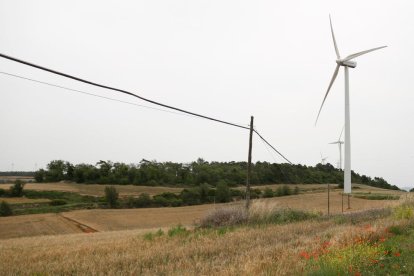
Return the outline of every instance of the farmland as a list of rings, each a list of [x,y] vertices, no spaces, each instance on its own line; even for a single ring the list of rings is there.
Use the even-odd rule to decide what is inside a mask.
[[[98,231],[112,231],[136,229],[152,229],[169,227],[180,224],[190,227],[200,220],[206,213],[222,206],[244,204],[235,202],[226,204],[208,204],[192,206],[157,208],[119,209],[99,209],[79,210],[67,212],[56,210],[63,213],[66,220],[55,219],[55,214],[45,214],[41,221],[37,215],[28,215],[0,218],[0,226],[3,230],[0,239],[5,239],[16,236],[16,229],[27,229],[18,231],[20,236],[51,235],[58,233],[54,228],[60,229],[68,223],[67,219],[86,225]],[[319,213],[327,213],[327,200],[326,185],[316,184],[312,185],[298,185],[301,193],[297,195],[273,198],[255,199],[256,203],[267,208],[290,208]],[[344,197],[344,212],[349,212],[396,205],[402,200],[405,200],[406,194],[398,191],[391,191],[362,185],[358,185],[356,190],[360,193],[377,193],[401,195],[401,200],[369,200],[360,198],[351,198],[351,210],[347,209],[346,197]],[[80,190],[87,191],[91,194],[96,195],[102,191],[103,187],[99,185],[69,184],[55,183],[51,184],[27,184],[24,189],[55,189]],[[336,214],[342,213],[342,198],[339,188],[330,192],[330,214]],[[31,225],[36,229],[41,229],[45,219],[49,225],[42,231],[32,231],[25,226]],[[16,198],[7,198],[8,201],[33,201],[38,199]],[[152,187],[144,187],[135,186],[126,188],[138,188],[145,192],[154,191]],[[268,188],[277,189],[278,185],[270,185],[262,187],[254,187],[262,189]],[[74,233],[69,230],[61,233]],[[125,195],[129,195],[124,189]],[[76,186],[72,189],[70,185]],[[39,198],[40,202],[45,200]],[[15,221],[11,225],[10,221]],[[163,189],[165,187],[157,187]]]
[[[326,243],[334,250],[345,250],[354,239],[371,239],[373,235],[385,235],[384,229],[398,225],[411,229],[411,218],[396,219],[393,214],[401,204],[411,203],[410,193],[388,190],[362,185],[354,185],[354,196],[350,198],[351,209],[347,209],[347,197],[342,197],[341,191],[331,184],[330,201],[330,217],[327,216],[327,185],[317,184],[291,185],[299,189],[299,194],[279,197],[254,199],[251,211],[253,215],[280,210],[300,210],[275,221],[259,222],[214,228],[198,228],[207,215],[228,208],[243,210],[244,201],[177,207],[121,209],[88,209],[50,213],[0,217],[0,262],[5,265],[0,267],[0,274],[117,274],[121,275],[140,274],[164,274],[183,275],[206,274],[242,275],[271,274],[297,274],[320,266],[314,256],[320,256],[322,260],[326,260],[323,249]],[[46,194],[48,190],[69,195],[75,201],[87,195],[92,198],[102,195],[104,186],[89,184],[52,183],[48,184],[26,184],[25,190]],[[154,195],[162,191],[179,193],[182,188],[127,186],[119,185],[123,197],[135,196],[142,192]],[[44,199],[22,198],[5,198],[10,204],[47,204]],[[254,186],[253,189],[269,189],[276,190],[283,185]],[[393,242],[394,237],[387,233],[388,243]],[[367,268],[357,263],[359,271]],[[344,199],[344,214],[342,214],[342,199]],[[399,249],[398,254],[405,251]]]
[[[105,187],[104,185],[92,184],[63,183],[62,183],[27,183],[24,188],[29,190],[46,191],[57,191],[78,193],[82,195],[99,196],[103,196]],[[119,192],[121,196],[134,196],[138,195],[142,193],[146,193],[150,195],[154,195],[166,192],[179,193],[183,188],[162,187],[158,186],[157,187],[147,186],[125,185],[113,185]],[[13,184],[1,184],[0,188],[7,189]]]
[[[181,228],[169,227],[170,231],[146,230],[155,234],[150,236],[140,229],[89,233],[20,238],[14,238],[0,241],[0,262],[5,265],[0,267],[0,274],[112,274],[123,275],[138,274],[207,275],[219,273],[225,275],[256,275],[260,274],[283,275],[299,274],[320,267],[319,259],[324,262],[336,256],[328,254],[350,248],[368,250],[369,256],[361,255],[360,259],[336,260],[338,268],[346,267],[346,273],[363,270],[374,271],[382,269],[394,269],[385,265],[394,258],[411,258],[404,246],[396,247],[395,239],[411,239],[412,216],[396,216],[398,209],[376,209],[372,211],[352,214],[342,217],[312,219],[299,222],[237,226],[228,228],[188,230]],[[252,205],[253,210],[270,209],[263,200]],[[412,264],[398,271],[412,272]],[[376,266],[371,266],[371,259],[363,260],[372,256]],[[370,242],[381,244],[371,248]],[[74,217],[81,218],[80,214],[75,213]],[[412,206],[410,201],[401,202]],[[385,252],[374,251],[379,248]]]

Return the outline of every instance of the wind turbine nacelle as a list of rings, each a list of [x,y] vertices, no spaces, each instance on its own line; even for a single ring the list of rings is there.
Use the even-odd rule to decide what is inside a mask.
[[[344,61],[338,60],[337,63],[342,66],[350,67],[351,68],[355,68],[357,65],[357,63],[353,61]]]

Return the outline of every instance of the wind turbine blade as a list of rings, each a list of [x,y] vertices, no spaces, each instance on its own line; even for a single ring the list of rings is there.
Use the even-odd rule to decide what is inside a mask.
[[[331,17],[329,14],[330,24],[331,32],[332,36],[335,49],[336,55],[337,55],[337,59],[340,59],[340,56],[336,41],[332,25]]]
[[[327,143],[330,144],[338,144],[340,142],[337,141],[335,142]]]
[[[344,61],[348,61],[357,57],[373,51],[381,49],[386,47],[388,46],[382,46],[380,47],[379,47],[363,51],[353,54],[352,54],[348,56],[344,59],[342,60]]]
[[[344,125],[341,131],[340,135],[338,139],[338,143],[340,140],[342,135],[345,125]]]
[[[331,80],[326,93],[324,97],[323,101],[320,108],[315,122],[315,127],[317,123],[319,117],[324,103],[331,88],[338,74],[338,73],[340,66],[341,65],[337,65],[335,69],[334,73]]]

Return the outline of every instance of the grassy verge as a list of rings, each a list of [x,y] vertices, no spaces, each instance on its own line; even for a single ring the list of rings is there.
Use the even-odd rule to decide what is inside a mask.
[[[400,196],[398,195],[383,194],[373,193],[356,193],[352,195],[352,196],[356,198],[371,200],[396,200],[400,199]]]
[[[317,249],[311,252],[306,251],[300,252],[300,257],[306,260],[305,270],[310,275],[414,275],[414,234],[413,205],[407,204],[396,207],[390,214],[394,220],[393,224],[388,227],[383,228],[379,227],[373,227],[369,222],[361,227],[354,235],[350,235],[347,239],[336,244],[326,241],[320,245]]]
[[[69,211],[71,210],[84,209],[103,208],[105,205],[103,198],[101,198],[90,196],[84,196],[77,193],[54,191],[44,191],[26,190],[24,192],[24,196],[31,199],[47,199],[51,200],[50,202],[40,203],[30,203],[12,204],[12,211],[14,215],[34,214],[45,213],[55,213]]]

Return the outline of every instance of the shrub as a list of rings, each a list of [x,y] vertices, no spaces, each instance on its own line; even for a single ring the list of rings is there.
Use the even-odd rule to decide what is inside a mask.
[[[8,216],[12,215],[12,211],[10,206],[7,202],[3,201],[0,204],[0,216]]]
[[[231,195],[230,190],[226,183],[221,182],[221,183],[218,184],[216,190],[216,202],[222,202],[220,203],[229,202],[231,199]]]
[[[209,196],[209,192],[210,188],[209,188],[208,184],[204,183],[200,185],[198,189],[199,189],[199,194],[200,202],[203,203],[210,202]]]
[[[231,197],[236,197],[240,199],[244,198],[245,194],[245,192],[241,190],[237,189],[230,189]]]
[[[275,208],[273,209],[269,209],[265,210],[261,209],[257,210],[252,210],[249,217],[249,223],[258,224],[281,224],[312,219],[319,217],[319,214],[313,213],[287,208],[279,209]]]
[[[35,172],[35,176],[34,177],[36,182],[40,183],[44,181],[45,175],[45,170],[41,169]]]
[[[264,198],[270,198],[274,196],[273,190],[269,188],[265,188],[263,195]]]
[[[152,201],[149,195],[150,194],[145,193],[141,193],[139,197],[136,200],[135,198],[134,207],[146,207],[150,206]]]
[[[115,187],[113,186],[106,186],[105,189],[105,197],[106,201],[108,204],[110,208],[114,208],[117,206],[118,202],[118,193]]]
[[[283,185],[282,188],[282,195],[291,195],[292,193],[290,187],[286,185]]]
[[[262,193],[263,192],[259,189],[251,189],[250,199],[251,197],[251,199],[260,198],[260,197]]]
[[[49,205],[54,206],[58,206],[67,204],[67,202],[63,199],[53,199],[49,204]]]
[[[172,228],[168,230],[168,236],[170,237],[177,236],[186,236],[190,233],[186,228],[181,225],[177,225],[177,226]]]
[[[189,189],[185,189],[180,193],[180,197],[182,201],[185,205],[195,205],[200,204],[200,190],[196,188],[193,188]]]
[[[10,195],[13,197],[19,197],[23,196],[23,190],[25,183],[18,179],[14,182],[14,185],[10,187]]]
[[[226,208],[220,208],[212,211],[205,216],[200,222],[200,226],[205,228],[210,227],[214,227],[229,226],[238,225],[246,223],[248,219],[248,215],[247,211],[243,208],[239,207],[228,207]]]
[[[2,189],[0,189],[0,197],[5,196],[7,194],[6,190]]]

